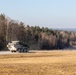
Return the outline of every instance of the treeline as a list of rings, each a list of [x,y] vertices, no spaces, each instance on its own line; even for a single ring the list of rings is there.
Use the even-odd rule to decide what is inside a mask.
[[[45,27],[44,29],[44,27],[40,28],[39,26],[32,26],[26,25],[22,22],[17,22],[14,20],[12,20],[8,18],[3,14],[1,14],[0,17],[0,50],[5,50],[6,46],[8,42],[14,41],[16,40],[21,41],[28,44],[30,47],[30,49],[38,49],[36,50],[41,49],[45,50],[44,49],[48,50],[55,49],[63,49],[63,48],[71,46],[73,43],[74,45],[74,41],[76,41],[76,33],[74,32],[61,31],[57,30],[53,30]]]

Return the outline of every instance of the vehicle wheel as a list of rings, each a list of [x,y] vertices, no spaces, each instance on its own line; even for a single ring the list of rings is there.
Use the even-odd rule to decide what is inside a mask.
[[[28,49],[26,49],[25,52],[28,52]]]
[[[27,49],[23,48],[23,52],[27,51],[25,50]]]
[[[20,52],[23,52],[24,51],[23,48],[20,48]]]
[[[11,52],[13,52],[12,50]]]
[[[15,52],[17,51],[12,51]]]

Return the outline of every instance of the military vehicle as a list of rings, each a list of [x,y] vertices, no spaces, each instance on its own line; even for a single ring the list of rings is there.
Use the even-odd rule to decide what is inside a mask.
[[[11,52],[28,52],[29,50],[29,46],[26,44],[22,42],[18,41],[12,41],[10,44],[9,42],[7,46],[8,48]]]

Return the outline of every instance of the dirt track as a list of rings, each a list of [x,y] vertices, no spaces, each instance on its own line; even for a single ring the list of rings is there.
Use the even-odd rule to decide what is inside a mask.
[[[18,53],[13,53],[9,51],[0,51],[0,55],[9,54],[16,54]]]

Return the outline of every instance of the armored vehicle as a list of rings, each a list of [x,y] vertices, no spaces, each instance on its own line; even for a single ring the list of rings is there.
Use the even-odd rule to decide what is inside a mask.
[[[7,46],[8,48],[11,52],[28,52],[29,50],[29,46],[26,44],[22,42],[18,41],[12,41],[10,44],[9,42]]]

